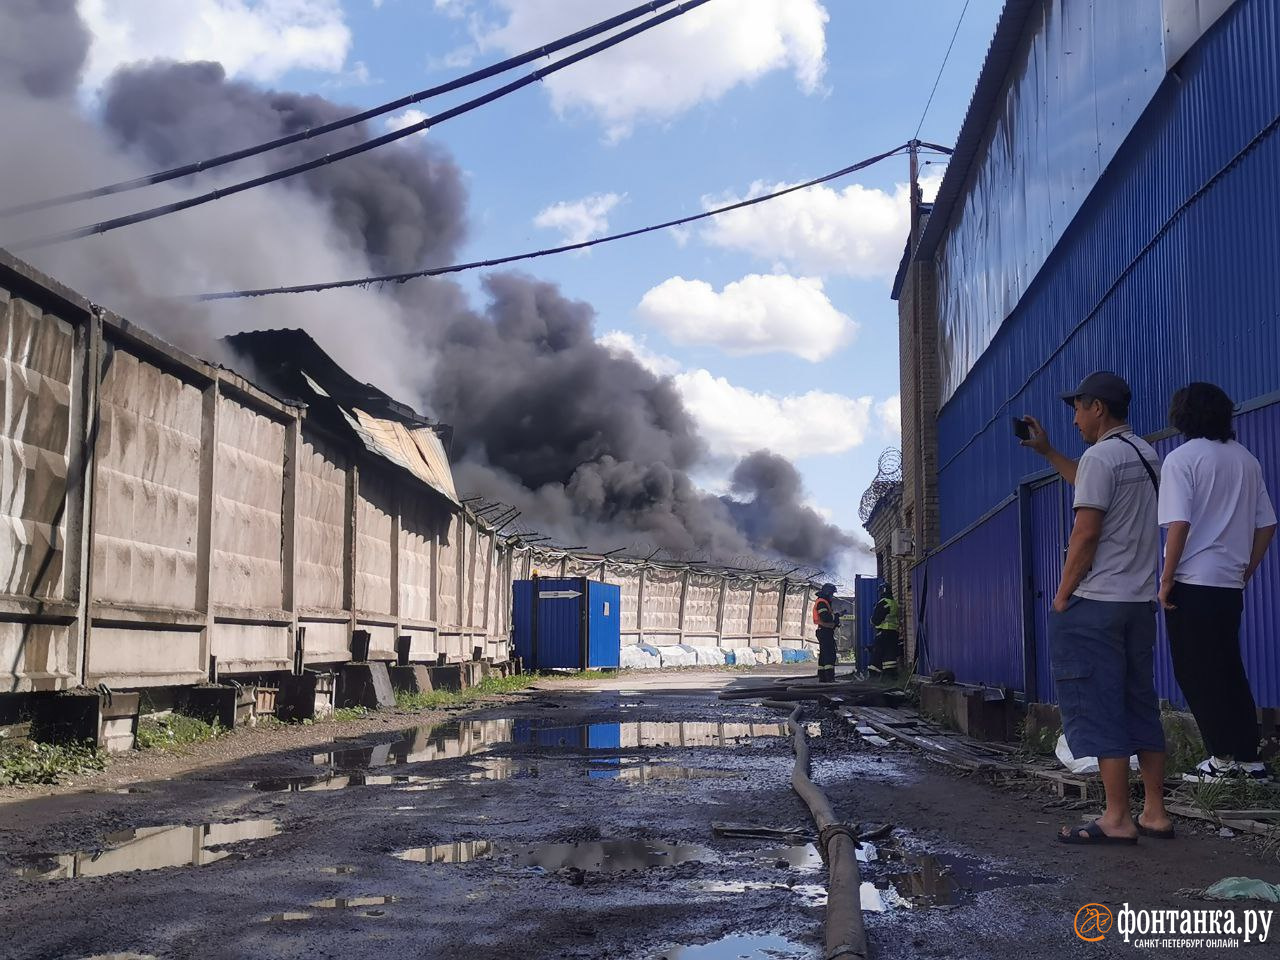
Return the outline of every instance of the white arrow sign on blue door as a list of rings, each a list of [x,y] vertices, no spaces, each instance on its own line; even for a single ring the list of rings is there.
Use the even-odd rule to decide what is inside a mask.
[[[538,594],[540,599],[563,599],[576,598],[582,596],[582,592],[569,590],[559,590],[557,591],[543,591]]]

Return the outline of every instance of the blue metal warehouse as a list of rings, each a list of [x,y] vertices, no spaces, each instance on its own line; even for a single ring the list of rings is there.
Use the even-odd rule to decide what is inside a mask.
[[[917,202],[912,237],[895,288],[903,324],[904,453],[904,525],[914,532],[913,623],[924,617],[925,667],[952,669],[961,681],[1010,685],[1031,700],[1054,700],[1047,654],[1046,611],[1059,577],[1070,522],[1070,491],[1010,435],[1010,417],[1030,413],[1043,419],[1057,447],[1078,454],[1080,443],[1057,394],[1093,369],[1114,369],[1134,387],[1132,423],[1166,455],[1177,443],[1165,426],[1171,392],[1192,380],[1216,381],[1237,401],[1239,439],[1261,459],[1272,495],[1280,494],[1280,213],[1280,3],[1264,0],[1008,0],[944,179],[932,206]],[[1274,550],[1247,592],[1243,632],[1248,669],[1260,707],[1280,707],[1280,560]],[[1180,702],[1162,638],[1158,678],[1161,696]]]

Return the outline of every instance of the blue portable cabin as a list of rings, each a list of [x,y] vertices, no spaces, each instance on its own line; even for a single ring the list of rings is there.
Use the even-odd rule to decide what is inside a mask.
[[[537,578],[513,581],[513,607],[514,643],[516,654],[529,669],[617,669],[620,664],[620,586],[580,577],[567,578]]]

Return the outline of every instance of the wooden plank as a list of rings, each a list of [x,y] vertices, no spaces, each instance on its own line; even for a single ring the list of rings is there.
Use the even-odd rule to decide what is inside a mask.
[[[1165,804],[1169,813],[1179,816],[1201,820],[1227,827],[1238,832],[1264,836],[1273,837],[1277,835],[1277,826],[1273,824],[1267,824],[1248,819],[1228,819],[1219,814],[1208,812],[1199,808],[1178,804]]]

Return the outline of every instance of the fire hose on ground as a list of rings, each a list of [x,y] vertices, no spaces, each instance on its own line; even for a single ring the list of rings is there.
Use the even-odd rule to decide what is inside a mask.
[[[824,953],[825,960],[864,960],[867,956],[866,938],[861,909],[860,877],[856,851],[860,843],[857,830],[839,822],[829,801],[822,791],[810,778],[810,752],[804,729],[799,724],[802,706],[796,705],[787,720],[795,755],[792,786],[808,807],[818,830],[818,846],[829,871]]]

